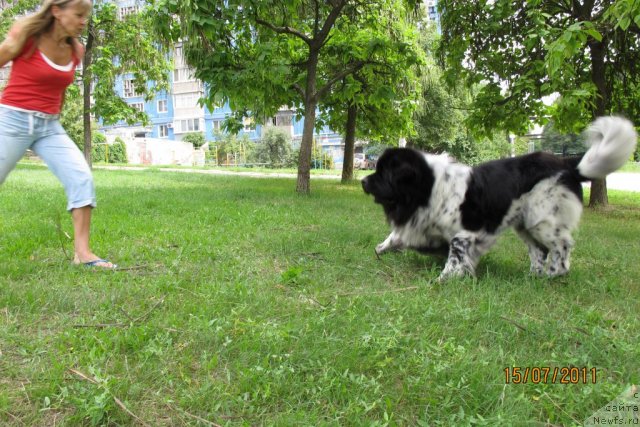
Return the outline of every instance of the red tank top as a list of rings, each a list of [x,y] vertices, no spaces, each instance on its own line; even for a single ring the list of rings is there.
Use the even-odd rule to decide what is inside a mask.
[[[22,51],[13,61],[9,80],[0,99],[0,103],[7,105],[24,109],[38,111],[50,114],[59,114],[63,95],[67,87],[74,81],[75,69],[79,62],[74,53],[70,64],[63,66],[57,65],[44,56],[37,48],[33,49],[34,40],[30,39],[25,45]]]

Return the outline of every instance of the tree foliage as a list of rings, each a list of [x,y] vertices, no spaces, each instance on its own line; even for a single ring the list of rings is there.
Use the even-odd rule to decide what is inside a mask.
[[[211,107],[228,102],[238,123],[242,116],[251,114],[258,123],[273,115],[284,105],[293,106],[305,120],[299,158],[297,192],[308,194],[313,140],[316,123],[316,108],[336,83],[362,68],[384,48],[385,44],[373,39],[366,43],[348,44],[350,34],[345,34],[342,29],[353,28],[356,23],[376,29],[379,10],[389,10],[392,0],[361,1],[355,0],[260,0],[228,0],[224,2],[205,0],[186,2],[179,0],[158,0],[154,8],[159,18],[155,21],[158,29],[163,32],[165,40],[182,41],[186,60],[195,70],[196,77],[206,83],[206,102]],[[324,64],[341,59],[342,68],[338,70]],[[404,1],[415,4],[415,0]]]
[[[540,144],[540,149],[549,152],[565,156],[570,156],[582,154],[586,151],[585,144],[585,140],[582,134],[577,134],[560,132],[557,130],[553,121],[549,121],[544,127]]]
[[[640,75],[637,68],[640,58],[638,1],[625,0],[527,0],[520,2],[505,0],[441,0],[439,4],[443,38],[440,48],[441,59],[446,65],[446,77],[449,84],[454,85],[462,81],[470,87],[481,85],[467,122],[474,131],[487,134],[496,129],[521,134],[525,133],[532,119],[542,122],[551,117],[560,131],[579,131],[596,116],[612,113],[622,113],[637,121],[640,111],[640,97],[638,93]],[[606,203],[606,188],[597,185],[592,188],[591,204]],[[542,98],[551,95],[560,95],[553,108],[547,108]]]
[[[285,130],[270,126],[265,128],[260,142],[256,145],[255,154],[255,159],[260,163],[267,163],[267,167],[274,168],[287,166],[290,159],[292,150],[291,143],[291,135]]]
[[[90,115],[102,119],[105,124],[113,124],[119,121],[124,121],[129,124],[139,123],[148,124],[147,115],[128,104],[115,90],[117,77],[132,79],[136,94],[142,95],[145,100],[151,100],[155,94],[163,90],[168,90],[168,81],[172,63],[168,59],[168,51],[156,42],[157,38],[152,22],[154,18],[149,14],[147,9],[122,17],[118,16],[117,4],[105,0],[94,2],[94,10],[88,27],[83,72],[84,97],[85,157],[91,152],[91,140]]]
[[[133,79],[136,92],[143,96],[145,100],[150,100],[157,92],[168,89],[168,80],[171,67],[166,50],[156,43],[158,37],[153,31],[154,27],[151,23],[155,18],[145,10],[119,18],[117,5],[113,1],[96,0],[84,39],[86,49],[82,70],[83,92],[83,121],[85,158],[91,164],[92,116],[108,124],[124,121],[129,124],[139,123],[148,124],[148,116],[129,105],[114,89],[117,76],[125,76]],[[0,16],[0,30],[4,34],[17,15],[28,13],[36,9],[40,4],[40,0],[15,0],[11,5],[3,10]],[[76,108],[75,99],[79,92],[72,86],[67,93],[66,104],[71,108]],[[77,122],[66,120],[65,125],[72,138],[77,141]],[[68,118],[76,114],[66,111],[62,114]]]
[[[194,148],[197,149],[204,145],[206,142],[206,140],[203,132],[192,132],[191,133],[187,133],[182,139],[183,142],[185,142],[193,144]]]
[[[416,22],[407,13],[403,1],[389,2],[389,9],[382,9],[375,15],[376,25],[368,25],[366,21],[375,18],[371,16],[360,17],[364,22],[344,21],[337,27],[344,36],[341,45],[334,46],[335,53],[326,64],[336,73],[345,67],[344,61],[354,56],[352,51],[368,44],[375,44],[379,46],[377,53],[360,69],[345,77],[334,85],[320,105],[321,121],[333,129],[342,129],[345,141],[342,182],[353,180],[353,156],[356,139],[371,141],[384,141],[394,146],[400,138],[409,135],[413,132],[412,116],[417,104],[420,91],[418,73],[420,64],[424,62],[424,54],[418,42],[418,34]]]

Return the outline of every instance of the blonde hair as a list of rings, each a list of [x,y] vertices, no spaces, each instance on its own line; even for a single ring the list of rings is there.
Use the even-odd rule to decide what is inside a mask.
[[[43,0],[39,9],[35,12],[17,21],[14,27],[20,28],[19,33],[12,35],[18,39],[19,45],[23,45],[29,38],[33,37],[37,39],[52,29],[55,21],[52,10],[53,6],[58,6],[61,10],[70,6],[80,4],[84,6],[88,12],[92,7],[92,0]],[[73,49],[77,53],[81,52],[78,47],[79,42],[75,41],[69,36],[66,41]]]

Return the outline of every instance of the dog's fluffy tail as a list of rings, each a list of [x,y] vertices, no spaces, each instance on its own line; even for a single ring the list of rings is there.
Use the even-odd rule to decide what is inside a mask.
[[[579,174],[588,179],[596,179],[603,178],[623,166],[628,160],[635,149],[637,142],[637,135],[633,125],[629,120],[620,117],[608,116],[596,119],[586,131],[586,143],[589,148],[577,166]]]

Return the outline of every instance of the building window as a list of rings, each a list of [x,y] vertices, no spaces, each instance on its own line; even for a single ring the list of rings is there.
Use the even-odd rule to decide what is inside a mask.
[[[221,128],[222,120],[213,120],[212,123],[212,128],[213,132],[220,132]]]
[[[164,113],[168,112],[168,104],[167,100],[158,100],[157,107],[158,113]]]
[[[244,128],[244,132],[251,132],[255,130],[255,127],[253,119],[245,117],[243,120]]]
[[[175,108],[193,108],[198,106],[198,101],[201,97],[201,93],[197,92],[188,93],[178,94],[175,95]]]
[[[160,138],[164,138],[168,137],[169,133],[169,126],[165,124],[163,125],[159,125],[158,133]]]
[[[140,7],[136,6],[123,6],[118,9],[118,11],[119,19],[123,20],[126,16],[134,14],[138,12]]]
[[[136,109],[137,110],[141,112],[144,112],[144,103],[140,102],[138,103],[134,103],[130,104],[131,107]]]
[[[133,79],[128,79],[124,80],[124,98],[142,96],[136,92]]]
[[[197,117],[193,119],[185,119],[177,121],[177,128],[180,133],[192,132],[196,132],[200,131],[200,121]]]
[[[291,113],[279,113],[273,118],[272,123],[276,126],[291,126],[293,122],[293,114]]]
[[[179,68],[174,70],[173,74],[174,78],[174,82],[186,82],[195,81],[194,73],[192,69],[188,68]]]

